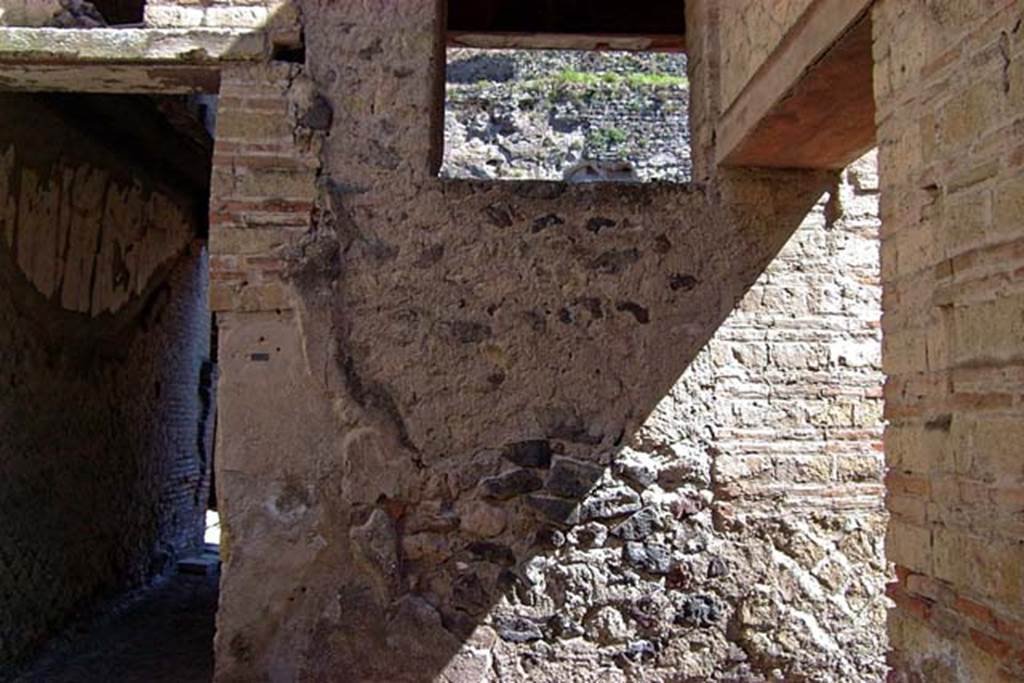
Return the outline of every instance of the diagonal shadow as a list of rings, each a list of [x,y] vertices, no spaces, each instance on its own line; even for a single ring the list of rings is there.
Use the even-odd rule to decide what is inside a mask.
[[[671,443],[657,437],[657,425],[640,428],[834,178],[808,173],[742,174],[717,186],[568,186],[558,183],[439,182],[419,197],[425,205],[440,204],[422,240],[411,239],[349,189],[327,183],[329,208],[317,239],[338,249],[311,248],[295,259],[294,280],[306,298],[296,338],[306,362],[273,386],[307,385],[309,389],[280,390],[282,415],[302,396],[327,395],[334,427],[324,432],[309,416],[302,441],[312,453],[251,468],[221,448],[231,550],[226,561],[218,637],[218,680],[247,680],[264,675],[305,680],[404,681],[506,678],[585,680],[642,669],[687,670],[712,646],[729,652],[727,606],[701,583],[728,568],[708,552],[710,467],[699,441]],[[259,385],[233,385],[226,371],[220,415],[230,422],[245,394],[262,393]],[[224,334],[221,360],[246,346],[244,335]],[[296,556],[270,555],[272,547],[294,547]],[[330,298],[323,295],[323,282],[334,277]]]

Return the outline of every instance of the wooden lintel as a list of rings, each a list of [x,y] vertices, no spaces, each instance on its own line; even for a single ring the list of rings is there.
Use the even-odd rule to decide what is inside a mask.
[[[796,27],[754,76],[719,121],[717,161],[724,166],[825,169],[840,169],[874,146],[875,134],[870,0],[822,0],[810,7],[806,20]]]
[[[476,32],[448,31],[447,36],[448,47],[464,47],[490,49],[546,49],[669,52],[680,52],[685,50],[685,36],[680,34],[578,34],[554,33]]]
[[[95,64],[5,64],[0,71],[0,91],[108,93],[127,94],[163,94],[218,93],[220,81],[219,69],[213,66],[142,64]]]

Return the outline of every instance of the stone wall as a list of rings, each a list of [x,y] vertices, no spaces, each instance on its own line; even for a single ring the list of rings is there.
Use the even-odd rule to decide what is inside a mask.
[[[199,204],[136,163],[125,161],[123,149],[85,132],[79,119],[42,96],[6,95],[0,98],[0,367],[4,389],[0,394],[0,661],[0,677],[22,655],[103,596],[143,583],[201,542],[208,493],[209,443],[203,420],[209,405],[200,400],[200,380],[209,351],[205,251],[195,239]]]
[[[557,180],[586,162],[594,162],[602,169],[620,169],[618,176],[638,180],[687,181],[690,177],[689,130],[687,120],[688,89],[684,54],[602,53],[574,51],[475,50],[455,49],[447,51],[445,158],[440,174],[447,177],[540,179]]]
[[[800,675],[823,671],[867,680],[878,673],[880,601],[877,412],[852,413],[853,396],[877,406],[870,346],[877,341],[869,291],[844,303],[837,290],[872,280],[870,203],[870,173],[840,192],[854,209],[813,207],[835,178],[811,173],[735,173],[711,185],[566,185],[550,182],[474,182],[436,178],[443,66],[434,2],[304,3],[308,64],[225,70],[221,115],[237,139],[218,140],[213,207],[222,373],[217,483],[228,542],[216,647],[219,680],[322,680],[344,670],[354,681],[600,679]],[[804,260],[809,279],[825,283],[816,301],[780,273],[767,278],[724,337],[698,355],[799,225],[808,225],[787,264]],[[850,394],[791,399],[780,377],[791,372],[822,387],[850,380]],[[778,311],[795,300],[837,322],[821,335],[800,336],[803,321]],[[791,438],[772,454],[758,442],[757,421],[779,419]],[[743,372],[755,373],[735,415],[712,393],[734,391]],[[745,334],[758,336],[749,358],[734,358],[733,344]],[[835,251],[817,262],[806,255],[823,243]],[[831,257],[855,264],[840,273]]]
[[[693,544],[672,580],[685,579],[701,598],[728,611],[732,635],[709,630],[700,671],[706,676],[731,670],[738,674],[830,675],[845,680],[876,680],[883,675],[886,564],[883,555],[881,420],[877,176],[873,154],[849,168],[833,198],[818,205],[654,411],[624,455],[617,481],[642,490],[685,461],[693,476],[681,489],[705,511],[675,519],[665,499],[643,507],[647,524],[634,541]],[[445,169],[472,169],[485,176],[514,177],[525,171],[556,178],[562,174],[552,155],[567,150],[554,118],[540,115],[529,126],[494,126],[490,136],[504,152],[504,163],[480,168],[479,120],[505,121],[528,101],[552,101],[565,86],[558,78],[541,80],[533,76],[571,67],[593,74],[651,74],[686,62],[681,56],[632,54],[614,57],[582,53],[449,51]],[[606,90],[626,101],[641,101],[642,118],[618,108],[600,122],[623,131],[626,141],[647,140],[650,146],[679,149],[673,134],[688,134],[685,116],[657,107],[666,95],[686,103],[687,84],[677,84],[665,93],[607,79]],[[608,568],[602,552],[617,539],[601,527],[582,527],[567,533],[569,549],[555,557],[605,569],[574,581],[603,590],[621,578],[621,568]],[[653,659],[659,644],[682,637],[670,628],[644,632],[617,603],[588,606],[622,625],[615,634],[622,651],[635,650],[636,660]],[[642,147],[625,144],[624,153],[642,173],[659,174]],[[604,538],[597,547],[579,547],[573,537],[596,532]],[[576,116],[585,120],[589,109],[584,99]]]
[[[889,618],[896,680],[991,681],[1024,677],[1024,527],[1021,523],[1024,482],[1021,350],[1024,339],[1024,291],[1021,287],[1021,218],[1024,207],[1024,133],[1019,116],[1024,108],[1024,17],[1019,2],[964,3],[958,2],[911,3],[885,0],[873,9],[883,222],[882,237],[886,390],[889,530],[886,553],[897,566],[898,581],[890,589],[897,606]]]

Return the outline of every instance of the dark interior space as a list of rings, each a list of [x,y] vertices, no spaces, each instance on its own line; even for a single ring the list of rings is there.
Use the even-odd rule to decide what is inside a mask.
[[[206,99],[188,96],[85,95],[0,93],[0,681],[15,680],[52,646],[98,636],[97,618],[122,624],[127,596],[142,596],[130,604],[151,606],[131,614],[174,615],[193,608],[155,607],[144,599],[150,587],[178,586],[178,575],[210,576],[217,571],[216,551],[203,543],[210,486],[216,371],[211,350],[206,239],[212,145]],[[208,587],[193,585],[170,589],[175,596],[205,604],[197,613],[216,610],[216,583],[210,604]],[[155,625],[148,642],[171,641],[159,629],[192,639],[181,624],[194,622],[191,617]],[[52,673],[26,680],[144,680],[130,676],[76,677]],[[115,631],[111,646],[127,647],[128,638]],[[207,634],[202,651],[208,659],[213,644]],[[197,618],[203,629],[212,630],[212,618]],[[124,632],[144,634],[137,623]]]
[[[92,0],[93,4],[110,25],[120,25],[141,24],[144,19],[145,0]]]
[[[637,11],[636,6],[616,0],[448,0],[448,15],[447,26],[449,31],[480,33],[541,33],[635,35],[683,35],[685,31],[685,4],[679,0],[653,0],[643,3],[643,12]]]

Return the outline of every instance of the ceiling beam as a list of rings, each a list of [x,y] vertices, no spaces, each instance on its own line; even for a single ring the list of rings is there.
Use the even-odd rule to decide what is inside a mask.
[[[560,33],[470,32],[448,31],[447,36],[448,47],[459,47],[489,49],[555,49],[566,50],[680,52],[685,50],[685,36],[672,34],[646,34],[642,35],[620,34],[570,34]]]
[[[829,169],[841,169],[873,146],[875,137],[870,0],[820,0],[812,4],[804,16],[758,70],[718,122],[716,159],[723,166]]]

